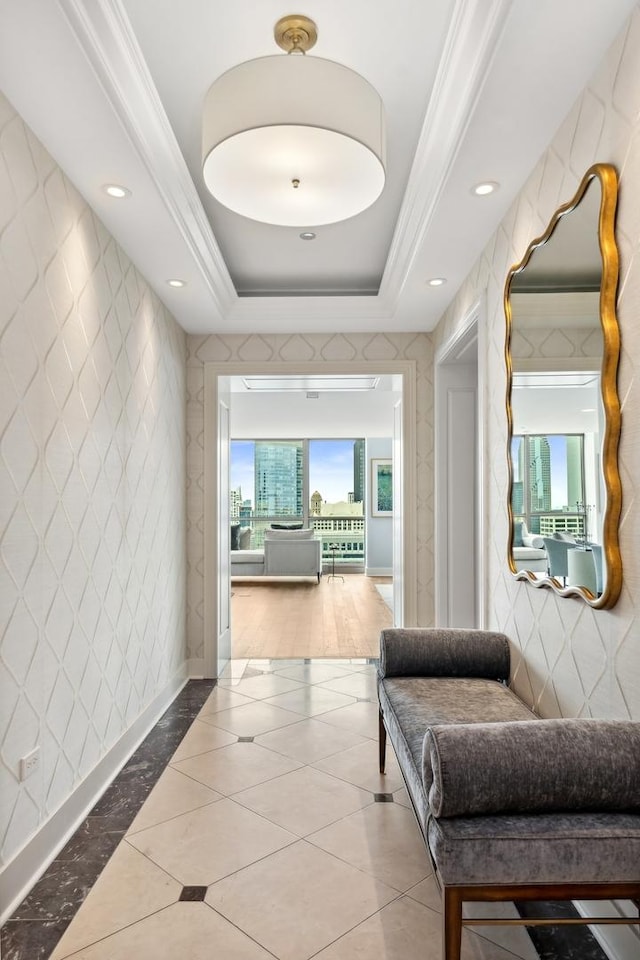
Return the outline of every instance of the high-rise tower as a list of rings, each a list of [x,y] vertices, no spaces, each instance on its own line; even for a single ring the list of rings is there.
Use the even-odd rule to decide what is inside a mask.
[[[541,512],[550,511],[552,502],[551,489],[551,463],[550,448],[548,440],[545,436],[530,436],[528,449],[529,457],[529,474],[530,508],[532,512]]]
[[[364,502],[365,497],[365,482],[366,476],[365,443],[365,439],[358,439],[354,441],[353,460],[353,502]]]
[[[300,444],[294,441],[256,441],[254,461],[255,489],[255,516],[303,516],[303,452]]]

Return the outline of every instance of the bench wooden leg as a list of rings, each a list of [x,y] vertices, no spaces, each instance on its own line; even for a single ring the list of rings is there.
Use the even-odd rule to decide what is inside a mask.
[[[379,714],[379,770],[381,774],[385,774],[386,758],[386,742],[387,734],[384,724],[382,711],[380,709]]]
[[[455,888],[445,886],[442,891],[443,897],[443,954],[444,960],[460,960],[461,954],[462,919],[462,897]]]

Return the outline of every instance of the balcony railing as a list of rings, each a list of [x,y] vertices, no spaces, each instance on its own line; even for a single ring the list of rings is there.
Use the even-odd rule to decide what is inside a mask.
[[[308,517],[308,525],[314,528],[316,537],[322,541],[322,559],[327,562],[335,560],[336,565],[353,565],[364,568],[365,555],[365,518],[361,516],[335,516],[330,517]],[[286,525],[303,524],[303,518],[292,516],[255,517],[240,516],[231,522],[240,522],[242,527],[250,526],[252,530],[251,549],[261,549],[264,544],[264,532],[274,524]],[[332,545],[336,547],[335,551],[331,549]]]

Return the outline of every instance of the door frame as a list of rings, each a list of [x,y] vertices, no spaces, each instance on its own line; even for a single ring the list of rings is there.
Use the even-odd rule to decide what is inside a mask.
[[[229,521],[229,504],[222,504],[218,495],[219,442],[218,433],[218,377],[242,376],[316,375],[377,374],[400,375],[402,385],[402,494],[402,547],[400,556],[394,555],[394,570],[403,586],[402,595],[403,626],[417,626],[417,541],[415,515],[416,493],[416,362],[412,360],[357,361],[233,362],[204,364],[204,589],[204,676],[210,678],[218,677],[219,592],[229,589],[229,580],[222,582],[224,572],[218,563],[217,548],[221,526]]]
[[[487,622],[486,593],[485,531],[486,525],[486,468],[484,456],[485,402],[486,310],[484,296],[475,302],[457,329],[437,350],[434,360],[434,432],[435,468],[434,487],[435,523],[434,533],[435,583],[435,622],[437,626],[451,626],[449,614],[450,535],[455,509],[449,498],[449,472],[452,468],[448,439],[455,434],[455,425],[449,422],[451,410],[448,400],[445,367],[458,363],[468,363],[463,356],[475,340],[477,347],[475,397],[475,474],[468,492],[475,502],[475,527],[471,537],[475,558],[474,588],[477,627],[484,628]]]

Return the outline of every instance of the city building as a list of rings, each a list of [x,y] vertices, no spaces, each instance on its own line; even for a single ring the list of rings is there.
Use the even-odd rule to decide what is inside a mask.
[[[354,561],[361,567],[365,554],[365,519],[362,512],[362,503],[345,502],[327,503],[320,499],[319,513],[313,513],[313,526],[323,543],[323,557],[335,556],[336,561],[343,563]],[[316,509],[318,505],[317,499],[315,505]]]
[[[546,437],[538,436],[524,438],[525,442],[521,449],[522,456],[528,458],[524,468],[528,468],[530,507],[533,512],[550,511],[552,506],[551,477],[551,460],[549,443]]]
[[[239,488],[236,490],[230,490],[230,517],[232,520],[237,519],[242,515],[242,509],[243,503],[241,489]]]
[[[284,442],[272,443],[256,440],[254,457],[255,485],[255,517],[303,517],[303,450],[298,442]]]
[[[567,533],[574,537],[583,538],[585,530],[584,516],[579,514],[564,514],[543,515],[539,516],[539,532],[541,536],[553,536],[554,533],[559,532]]]
[[[365,499],[366,479],[366,461],[365,457],[366,451],[365,442],[362,438],[354,441],[353,492],[353,501],[362,503]]]
[[[585,500],[584,483],[584,438],[580,435],[570,435],[566,437],[567,497],[566,506],[568,510],[573,510]]]
[[[524,508],[524,499],[523,480],[512,480],[512,510],[514,517],[522,516]]]

